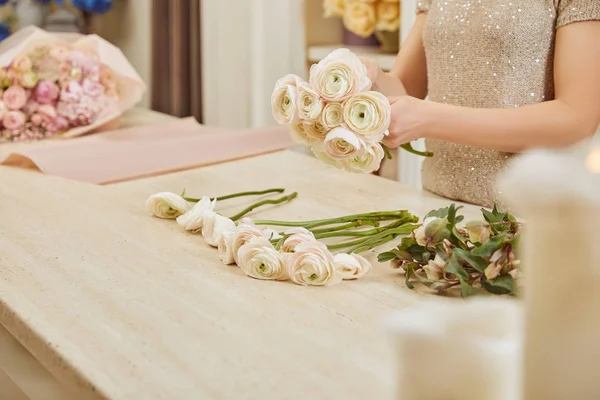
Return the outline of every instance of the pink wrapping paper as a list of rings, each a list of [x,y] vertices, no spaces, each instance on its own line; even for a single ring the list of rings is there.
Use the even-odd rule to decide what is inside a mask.
[[[260,129],[237,130],[209,127],[198,124],[192,117],[165,124],[128,128],[57,143],[52,146],[25,148],[10,154],[0,164],[4,165],[38,170],[44,173],[96,184],[108,184],[220,163],[281,150],[291,147],[293,143],[285,127],[276,127]]]
[[[73,33],[49,33],[34,26],[28,26],[19,30],[0,43],[0,68],[9,65],[14,58],[29,51],[37,46],[61,43],[66,43],[82,49],[86,48],[96,49],[101,63],[113,70],[119,92],[119,101],[115,110],[109,110],[102,115],[92,124],[70,129],[58,137],[68,138],[82,135],[94,131],[121,116],[123,112],[127,111],[141,100],[147,88],[145,83],[127,59],[120,49],[97,35],[85,35]]]

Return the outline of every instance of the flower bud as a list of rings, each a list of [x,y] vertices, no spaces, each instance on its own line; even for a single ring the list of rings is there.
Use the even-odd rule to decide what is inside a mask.
[[[445,218],[436,218],[425,226],[424,234],[427,239],[428,245],[434,246],[440,243],[445,239],[450,238],[450,233],[447,228],[448,220]]]
[[[490,237],[490,233],[489,224],[483,221],[471,221],[466,224],[466,228],[469,238],[472,243],[479,243],[483,244],[487,242]]]

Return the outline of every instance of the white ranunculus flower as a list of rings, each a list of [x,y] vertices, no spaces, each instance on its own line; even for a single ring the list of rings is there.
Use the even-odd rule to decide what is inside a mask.
[[[329,165],[339,168],[341,168],[341,164],[338,161],[333,159],[327,155],[325,151],[324,151],[318,146],[314,146],[310,148],[312,152],[317,159],[326,164]]]
[[[378,170],[385,155],[382,147],[378,142],[365,147],[354,156],[343,160],[341,160],[342,167],[350,172],[363,173],[371,173]]]
[[[201,230],[203,221],[204,213],[209,210],[213,211],[216,205],[216,200],[211,201],[211,199],[205,196],[204,196],[189,211],[184,214],[177,217],[177,223],[182,226],[186,230],[194,232],[197,232]]]
[[[359,279],[368,273],[372,268],[371,263],[363,257],[358,254],[339,253],[334,256],[334,265],[344,280],[348,280]]]
[[[161,192],[150,196],[146,202],[146,206],[152,215],[160,218],[169,219],[174,219],[187,212],[192,208],[192,205],[180,196],[176,194],[168,192]]]
[[[254,237],[263,237],[262,231],[252,223],[253,224],[244,223],[240,223],[237,227],[233,241],[232,245],[232,249],[233,255],[235,261],[239,266],[239,260],[238,255],[239,249],[251,239]]]
[[[299,121],[297,100],[298,102],[298,86],[302,84],[302,79],[292,74],[285,76],[277,81],[271,97],[271,104],[273,116],[278,123],[284,125],[290,125]]]
[[[371,87],[371,83],[368,77],[366,67],[356,55],[347,49],[338,49],[329,54],[327,57],[311,67],[310,72],[310,82],[313,88],[325,101],[332,102],[340,102],[359,92],[367,90]]]
[[[390,103],[386,96],[378,92],[370,91],[369,92],[359,93],[353,96],[346,101],[343,106],[344,110],[344,122],[346,126],[360,137],[371,143],[375,143],[380,142],[388,131],[391,119],[391,108]]]
[[[337,127],[341,126],[343,122],[343,108],[341,103],[329,103],[324,106],[321,116],[321,123],[327,131]]]
[[[338,127],[329,132],[325,138],[324,149],[326,154],[333,159],[338,160],[349,158],[355,156],[366,145],[363,140],[351,131],[343,127]]]
[[[308,135],[306,128],[306,124],[302,122],[297,123],[290,124],[290,135],[293,141],[296,143],[308,146],[312,143],[313,139]]]
[[[327,131],[320,121],[305,121],[303,124],[306,135],[309,139],[311,143],[322,143],[324,140],[328,132]]]
[[[281,251],[285,253],[293,253],[296,247],[302,243],[310,242],[315,240],[314,234],[308,230],[304,228],[299,227],[297,228],[290,228],[284,232],[285,235],[289,235],[285,240],[281,247]]]
[[[235,260],[233,252],[233,241],[235,237],[235,232],[224,232],[220,237],[217,244],[219,259],[226,265],[230,265],[235,263]]]
[[[325,104],[316,91],[307,83],[302,83],[298,88],[298,114],[301,120],[314,121],[319,120]]]
[[[252,238],[238,250],[238,264],[243,271],[249,276],[253,278],[267,280],[283,280],[287,279],[287,275],[283,259],[283,255],[278,251],[274,247],[264,236]]]
[[[203,237],[207,244],[213,247],[217,247],[221,235],[226,232],[232,232],[236,230],[236,224],[230,219],[214,212],[215,211],[209,210],[204,213],[202,233]]]
[[[342,276],[335,267],[334,262],[334,258],[325,245],[316,241],[301,243],[295,248],[295,252],[288,255],[287,260],[287,269],[291,280],[295,283],[301,285],[324,286],[336,284],[342,281]]]

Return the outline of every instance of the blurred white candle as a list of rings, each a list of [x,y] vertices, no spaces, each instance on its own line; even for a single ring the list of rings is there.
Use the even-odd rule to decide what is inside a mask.
[[[581,157],[540,152],[526,155],[517,161],[500,182],[501,189],[518,214],[526,220],[521,257],[525,272],[525,303],[524,398],[549,400],[558,399],[600,399],[600,176],[589,171]]]
[[[516,400],[520,391],[521,320],[520,316],[521,306],[515,300],[496,298],[474,298],[467,301],[457,300],[440,301],[428,300],[414,308],[408,309],[394,317],[389,326],[397,351],[398,366],[397,384],[398,400]]]

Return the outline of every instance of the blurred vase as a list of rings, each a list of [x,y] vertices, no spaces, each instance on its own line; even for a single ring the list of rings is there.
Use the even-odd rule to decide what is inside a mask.
[[[396,54],[399,52],[400,42],[400,34],[399,29],[395,31],[376,31],[375,35],[381,45],[380,44],[380,48],[383,53]]]
[[[343,30],[343,44],[347,46],[359,46],[376,47],[380,45],[378,40],[374,34],[366,38],[364,38],[353,33],[344,27]]]

